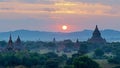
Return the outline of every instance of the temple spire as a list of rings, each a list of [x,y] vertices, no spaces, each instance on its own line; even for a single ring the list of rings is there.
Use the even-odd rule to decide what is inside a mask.
[[[24,50],[24,45],[23,47],[21,40],[19,35],[14,45],[15,52],[16,51],[20,51]]]
[[[77,37],[76,43],[79,43],[79,41]]]
[[[98,30],[98,26],[96,24],[96,30]]]
[[[80,44],[78,37],[74,45],[74,50],[77,51],[79,50]]]
[[[56,40],[54,36],[53,41],[53,43],[56,43]]]
[[[13,43],[11,33],[10,35],[7,48],[8,51],[13,51]]]
[[[8,44],[11,45],[13,44],[12,37],[10,33],[9,41]]]
[[[101,34],[99,30],[97,24],[96,27],[93,33],[93,36],[91,37],[101,37]]]
[[[97,25],[96,25],[95,29],[91,38],[87,40],[89,41],[87,42],[96,43],[100,43],[98,44],[106,43],[106,40],[102,38],[102,37]]]
[[[97,24],[95,30],[96,32],[97,30],[100,34]]]
[[[18,37],[16,41],[16,43],[21,43],[21,40],[19,36]]]

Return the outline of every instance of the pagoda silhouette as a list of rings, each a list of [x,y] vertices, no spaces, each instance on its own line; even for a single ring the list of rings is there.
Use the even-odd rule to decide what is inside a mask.
[[[106,40],[102,38],[102,37],[97,25],[96,26],[96,27],[91,38],[87,40],[89,41],[87,42],[99,44],[103,44],[106,43]]]
[[[16,52],[25,50],[24,49],[24,48],[22,44],[22,42],[19,36],[18,37],[16,41],[14,42],[13,42],[11,34],[10,35],[9,40],[7,45],[5,49],[2,51],[12,52]]]

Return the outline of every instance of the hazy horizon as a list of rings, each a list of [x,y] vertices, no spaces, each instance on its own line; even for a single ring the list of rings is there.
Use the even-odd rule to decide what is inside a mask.
[[[57,32],[57,31],[50,31],[42,30],[38,30],[26,29],[15,29],[17,30],[12,30],[4,31],[0,31],[0,33],[5,32],[12,32],[21,30],[25,31],[23,30],[29,31],[33,31],[46,32]],[[94,31],[94,29],[84,29],[82,30],[75,31],[67,32],[62,32],[58,31],[59,32],[62,33],[66,33],[79,32],[86,31],[87,30]],[[110,29],[98,29],[101,31],[107,30],[120,31],[120,30]]]

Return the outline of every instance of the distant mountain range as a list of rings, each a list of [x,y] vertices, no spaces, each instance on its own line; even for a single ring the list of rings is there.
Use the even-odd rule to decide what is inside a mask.
[[[52,41],[55,36],[56,40],[60,41],[61,40],[70,39],[74,41],[78,38],[80,41],[85,41],[92,36],[92,32],[94,31],[90,30],[86,30],[75,32],[68,33],[56,32],[51,32],[37,31],[23,30],[15,30],[17,31],[2,32],[0,32],[0,40],[6,40],[6,42],[9,38],[10,33],[11,34],[13,38],[14,41],[17,37],[19,35],[23,41],[27,41],[27,40],[31,41],[29,40],[34,41],[40,40],[43,41]],[[113,30],[107,29],[108,30],[103,30],[101,31],[102,35],[102,37],[106,39],[106,40],[110,42],[113,41],[120,41],[120,31]]]

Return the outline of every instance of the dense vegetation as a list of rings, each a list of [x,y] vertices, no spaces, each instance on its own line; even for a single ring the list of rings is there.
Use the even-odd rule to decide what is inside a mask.
[[[99,68],[99,66],[96,62],[89,58],[85,56],[80,56],[76,58],[77,57],[72,57],[71,65],[67,64],[66,62],[71,59],[66,57],[68,56],[65,55],[59,56],[56,54],[51,52],[44,54],[33,53],[21,52],[14,53],[8,52],[10,53],[1,53],[0,56],[0,66],[3,68],[10,67],[14,68],[13,67],[21,65],[27,68],[65,68],[69,67],[76,68],[82,68],[80,67],[85,68]]]
[[[93,60],[107,60],[109,64],[116,64],[119,66],[115,66],[112,68],[119,68],[120,62],[120,43],[118,42],[109,43],[105,44],[94,44],[86,42],[79,42],[77,43],[79,47],[80,48],[76,47],[75,48],[76,42],[72,42],[71,40],[63,40],[65,41],[55,42],[57,43],[52,42],[34,41],[30,41],[22,42],[23,45],[26,49],[26,51],[20,52],[14,52],[16,53],[10,52],[1,52],[0,55],[0,64],[1,68],[11,67],[22,66],[26,68],[59,68],[98,68],[100,67],[98,63]],[[0,41],[0,45],[1,47],[5,47],[7,44],[8,43],[4,41]],[[50,50],[50,52],[42,53],[41,54],[41,50]],[[56,51],[60,48],[63,48],[62,53],[61,55],[59,51]],[[72,57],[71,57],[65,53],[71,53],[72,55]],[[71,52],[75,52],[74,54]],[[64,48],[63,46],[64,44]],[[86,67],[87,66],[89,67]]]

